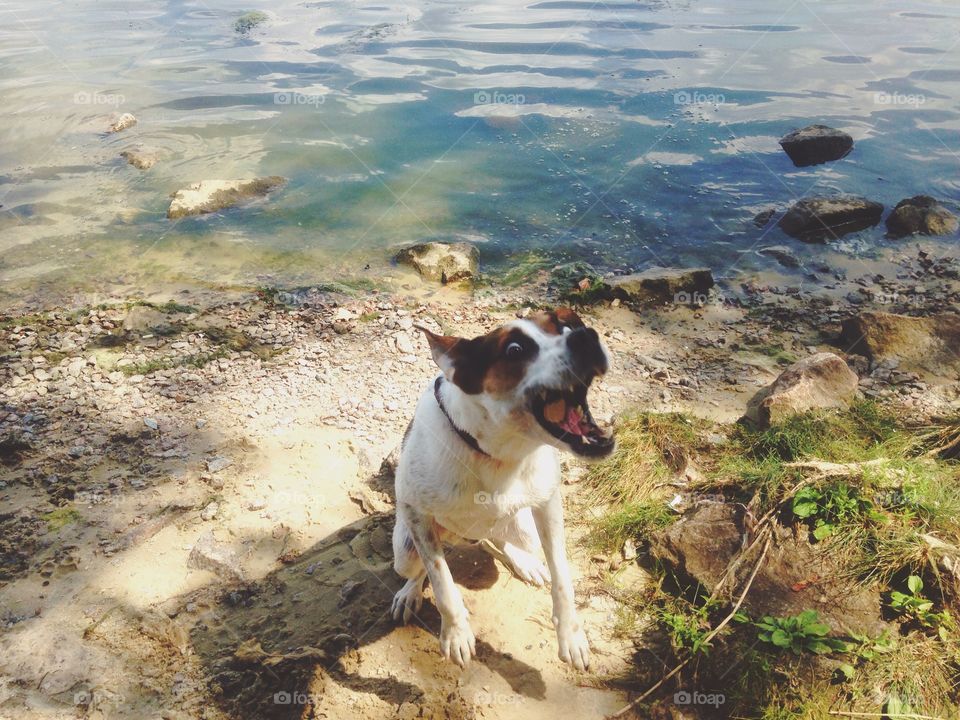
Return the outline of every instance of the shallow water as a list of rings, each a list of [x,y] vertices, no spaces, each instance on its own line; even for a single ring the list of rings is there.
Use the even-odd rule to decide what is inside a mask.
[[[6,303],[28,291],[125,288],[165,281],[295,284],[382,272],[394,246],[426,239],[464,238],[479,242],[485,271],[499,272],[531,257],[590,260],[608,271],[677,263],[710,265],[721,278],[773,262],[752,252],[756,246],[787,242],[804,258],[835,251],[857,260],[877,255],[889,244],[880,227],[852,236],[835,249],[808,247],[751,223],[757,211],[822,191],[859,193],[888,205],[922,192],[955,206],[960,200],[960,8],[955,2],[902,0],[585,2],[581,0],[475,3],[416,0],[412,4],[278,0],[262,7],[269,19],[243,34],[233,24],[249,7],[227,2],[11,1],[0,7],[1,106],[0,111],[0,276]],[[171,191],[197,180],[277,174],[290,180],[270,201],[208,217],[170,222],[164,217]],[[784,133],[813,121],[841,127],[855,136],[856,148],[846,160],[814,168],[795,169],[776,142]],[[161,149],[164,159],[148,172],[132,168],[118,154],[137,143]],[[104,135],[111,113],[133,112],[140,124],[119,134]]]

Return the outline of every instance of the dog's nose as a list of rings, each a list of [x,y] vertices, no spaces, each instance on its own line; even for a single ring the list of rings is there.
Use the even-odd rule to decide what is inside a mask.
[[[566,342],[573,361],[574,367],[578,375],[591,378],[595,375],[604,374],[608,368],[608,360],[600,342],[598,334],[594,329],[586,327],[579,327],[568,333]]]

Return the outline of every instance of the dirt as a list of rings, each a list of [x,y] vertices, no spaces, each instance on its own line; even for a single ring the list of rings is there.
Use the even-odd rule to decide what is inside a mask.
[[[629,698],[614,680],[627,673],[634,649],[616,634],[617,606],[606,591],[608,560],[592,557],[581,538],[595,509],[585,504],[577,483],[584,466],[567,459],[564,491],[571,526],[568,540],[578,599],[594,652],[592,672],[579,675],[557,660],[548,591],[524,585],[477,545],[456,550],[451,563],[478,636],[478,658],[464,671],[441,659],[437,639],[439,617],[429,601],[415,624],[398,628],[388,617],[391,595],[401,584],[391,569],[391,454],[398,445],[419,395],[436,370],[413,321],[471,336],[529,311],[540,300],[517,293],[459,291],[417,284],[408,294],[346,298],[312,290],[279,298],[179,294],[155,316],[118,301],[95,310],[14,316],[2,324],[0,519],[0,718],[475,718],[599,718],[621,708]],[[685,410],[723,421],[735,421],[757,389],[771,382],[783,367],[782,354],[827,349],[829,319],[783,297],[775,312],[790,313],[796,322],[778,325],[742,304],[724,302],[639,313],[610,304],[585,313],[612,351],[613,370],[593,392],[594,415],[606,423],[625,409]],[[871,391],[895,394],[906,405],[941,408],[955,401],[955,387],[934,394],[919,380],[874,380]],[[189,562],[200,538],[217,550],[218,565]],[[621,583],[644,583],[643,573],[636,568],[617,577]]]

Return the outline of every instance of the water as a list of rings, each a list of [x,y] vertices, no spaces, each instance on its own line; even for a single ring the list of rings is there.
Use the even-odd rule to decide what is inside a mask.
[[[227,2],[11,1],[0,7],[1,106],[0,111],[0,279],[5,303],[31,292],[126,289],[162,282],[295,284],[384,273],[396,246],[426,239],[468,239],[479,243],[484,269],[495,274],[531,258],[588,260],[605,269],[626,270],[657,264],[707,264],[724,278],[773,262],[749,251],[760,244],[788,243],[804,257],[834,253],[867,259],[891,244],[876,227],[830,249],[802,245],[751,223],[756,212],[814,193],[841,191],[864,195],[890,206],[906,196],[928,193],[955,207],[960,200],[960,7],[948,0],[660,1],[595,3],[583,0],[475,3],[416,0],[412,3],[276,0],[262,7],[269,20],[243,35],[233,25],[250,7]],[[200,219],[166,220],[170,192],[199,179],[284,175],[290,184],[268,202]],[[775,142],[785,132],[815,121],[842,128],[856,137],[854,153],[840,163],[796,169]],[[118,154],[136,143],[162,149],[163,161],[147,172],[133,169]],[[117,135],[103,134],[112,113],[130,111],[140,124]]]

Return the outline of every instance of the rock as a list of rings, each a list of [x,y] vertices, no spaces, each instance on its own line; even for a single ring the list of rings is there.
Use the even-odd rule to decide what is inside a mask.
[[[710,270],[706,268],[670,268],[654,267],[639,273],[611,278],[607,281],[613,298],[635,303],[648,303],[652,302],[690,304],[706,299],[706,294],[715,284]]]
[[[464,242],[451,243],[427,242],[400,250],[395,257],[396,262],[412,266],[422,276],[428,279],[438,281],[444,284],[471,280],[477,275],[479,264],[479,252],[474,245]]]
[[[780,139],[779,143],[797,168],[820,164],[842,158],[850,152],[853,146],[853,139],[848,133],[823,125],[815,124],[791,132]]]
[[[944,378],[957,379],[960,366],[960,316],[947,313],[918,318],[883,312],[864,312],[842,323],[840,340],[843,348],[848,352],[864,355],[875,365],[893,359],[898,359],[900,371],[929,373]]]
[[[167,317],[160,311],[147,305],[134,305],[127,312],[122,322],[123,329],[129,331],[143,332],[153,328],[167,323]]]
[[[121,152],[121,157],[127,160],[129,164],[141,170],[147,170],[154,166],[159,160],[159,153],[153,150],[142,148],[134,148]]]
[[[946,235],[956,233],[958,229],[958,218],[932,197],[924,195],[920,195],[900,201],[886,220],[889,235],[897,238],[915,234],[932,235]]]
[[[202,509],[200,516],[203,521],[210,521],[216,517],[219,511],[219,505],[216,501],[212,501]]]
[[[285,184],[286,179],[278,176],[236,180],[207,180],[195,183],[174,193],[167,215],[168,219],[176,219],[181,217],[212,213],[235,206],[245,201],[265,196]]]
[[[212,531],[201,536],[191,549],[187,563],[191,568],[209,571],[226,580],[239,582],[243,580],[243,573],[236,553],[228,546],[217,541]]]
[[[856,395],[859,379],[842,358],[832,353],[822,352],[803,359],[787,368],[772,384],[755,395],[748,403],[746,417],[761,427],[777,424],[794,415],[821,408],[847,407]]]
[[[268,20],[268,16],[263,11],[251,11],[243,14],[234,22],[234,31],[240,34],[246,34],[255,27]]]
[[[820,197],[803,199],[795,203],[779,221],[778,226],[787,234],[805,242],[825,242],[829,239],[836,239],[844,235],[874,226],[880,221],[883,209],[881,204],[858,197],[846,196]]]
[[[206,461],[207,470],[211,473],[216,473],[229,467],[233,464],[232,459],[225,456],[215,456]]]
[[[827,553],[821,552],[804,537],[796,538],[791,529],[774,525],[771,547],[744,602],[744,608],[752,617],[796,615],[807,609],[814,609],[836,634],[858,633],[876,636],[888,628],[880,618],[881,608],[879,592],[854,580],[840,580],[843,575]],[[715,590],[732,562],[749,539],[742,507],[726,503],[700,502],[675,524],[651,537],[650,550],[653,556],[696,585],[706,594]],[[755,550],[735,566],[730,579],[725,582],[720,594],[728,600],[741,591],[758,558],[759,549]]]
[[[137,118],[130,113],[123,113],[111,124],[108,130],[109,133],[117,133],[122,131],[137,124]]]
[[[762,228],[766,226],[775,215],[777,211],[776,208],[771,208],[758,213],[753,219],[753,221],[756,226]]]
[[[777,261],[781,266],[792,268],[798,268],[801,264],[799,260],[793,252],[788,247],[781,245],[763,247],[758,252],[759,254],[771,257]]]

